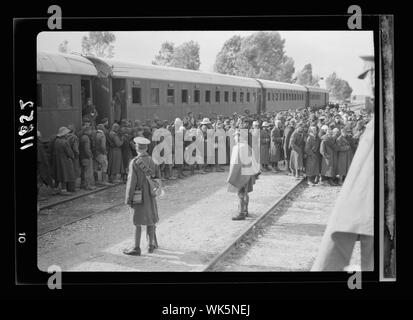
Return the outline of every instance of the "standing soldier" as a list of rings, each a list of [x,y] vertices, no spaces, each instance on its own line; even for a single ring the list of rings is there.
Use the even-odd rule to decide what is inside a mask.
[[[305,146],[306,164],[306,175],[311,186],[313,186],[316,184],[316,180],[315,180],[318,176],[320,172],[319,151],[319,141],[317,135],[317,128],[313,126],[309,128],[308,136],[306,140]]]
[[[93,185],[93,156],[91,143],[92,127],[88,127],[84,129],[84,130],[82,135],[80,139],[80,151],[81,173],[81,188],[88,190],[94,190],[95,188]]]
[[[123,254],[139,256],[141,253],[140,247],[141,231],[141,225],[147,225],[147,233],[149,240],[149,244],[148,253],[152,253],[158,246],[156,238],[155,225],[159,220],[156,199],[152,192],[151,184],[149,179],[161,178],[159,168],[153,161],[147,152],[150,141],[142,137],[134,138],[137,148],[137,156],[130,161],[128,177],[126,188],[126,197],[125,202],[133,209],[133,223],[135,226],[135,243],[133,248],[124,250]]]
[[[333,132],[329,127],[326,134],[322,137],[320,147],[320,152],[322,156],[321,175],[323,182],[332,185],[336,184],[332,181],[335,176],[336,149],[335,142],[333,136]]]
[[[109,182],[113,182],[118,183],[120,182],[120,176],[123,174],[124,170],[122,159],[122,154],[121,147],[124,142],[122,137],[118,134],[119,129],[119,125],[115,122],[112,126],[112,130],[110,131],[108,140],[110,148],[108,156],[109,165],[108,170],[109,178]]]
[[[56,166],[56,182],[61,184],[62,190],[62,194],[71,194],[73,191],[69,189],[74,182],[75,178],[73,164],[74,155],[67,139],[66,140],[66,135],[71,131],[65,127],[61,127],[58,132],[55,142],[54,147],[54,162]],[[64,192],[65,188],[68,192]]]
[[[253,191],[253,186],[254,184],[260,169],[260,165],[255,160],[253,152],[251,152],[252,159],[250,167],[245,166],[243,163],[247,162],[248,159],[241,159],[242,155],[247,155],[249,147],[247,141],[240,141],[240,133],[237,131],[234,136],[235,144],[232,152],[229,173],[227,181],[229,183],[228,192],[236,192],[239,198],[238,215],[233,217],[232,220],[244,220],[248,215],[248,211],[249,197],[248,193]]]
[[[79,139],[77,135],[75,133],[75,127],[73,124],[69,124],[67,128],[71,131],[70,132],[67,136],[67,138],[71,147],[72,151],[74,155],[73,163],[75,178],[75,185],[71,189],[75,190],[78,178],[80,178],[80,173],[79,152]]]
[[[97,163],[101,171],[102,179],[102,184],[105,185],[112,185],[108,181],[107,171],[108,167],[107,150],[107,144],[104,126],[103,124],[99,124],[97,127],[96,136],[96,146],[95,144],[96,151],[96,155],[95,160]]]
[[[282,140],[284,154],[285,162],[289,172],[291,172],[290,166],[289,165],[291,150],[289,146],[290,146],[290,142],[291,136],[295,129],[294,127],[295,123],[294,119],[290,119],[292,120],[286,122],[286,126],[284,130],[283,137],[283,142]]]
[[[271,136],[270,155],[270,161],[272,165],[274,173],[280,171],[278,167],[278,163],[281,159],[282,151],[282,140],[283,140],[281,132],[281,121],[279,120],[275,120],[274,123],[274,127],[271,132]]]
[[[269,130],[269,124],[266,120],[262,123],[262,127],[260,131],[260,161],[262,166],[262,170],[269,171],[270,171],[269,167],[267,166],[269,165],[270,153],[269,154],[271,138]]]
[[[350,167],[352,155],[351,154],[352,152],[350,143],[347,136],[346,129],[344,128],[342,129],[341,130],[341,134],[337,139],[338,156],[337,159],[337,174],[339,177],[339,184],[342,185],[349,169]]]
[[[303,170],[303,146],[305,142],[304,143],[303,132],[303,124],[301,123],[299,124],[298,124],[297,128],[293,133],[291,136],[290,143],[291,152],[290,157],[290,167],[294,174],[297,180],[299,177],[300,170]]]

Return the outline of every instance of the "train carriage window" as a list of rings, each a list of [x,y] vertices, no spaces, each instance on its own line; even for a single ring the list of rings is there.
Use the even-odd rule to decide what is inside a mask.
[[[200,103],[200,90],[194,90],[194,103]]]
[[[43,95],[42,89],[42,85],[38,83],[37,84],[37,107],[42,107],[42,97],[43,99],[42,95]]]
[[[210,103],[211,101],[211,92],[210,90],[206,90],[205,93],[205,101],[206,103]]]
[[[167,89],[167,103],[171,104],[175,104],[175,90],[173,89]]]
[[[72,85],[57,85],[57,104],[58,108],[63,108],[72,107]]]
[[[220,103],[220,91],[216,91],[215,94],[215,101],[216,103]]]
[[[141,92],[141,88],[139,87],[132,87],[132,103],[135,104],[141,104],[142,102]]]
[[[246,102],[249,103],[250,101],[250,92],[247,92],[246,95]]]
[[[227,103],[229,102],[229,93],[230,92],[226,91],[224,93],[224,102]]]
[[[244,101],[244,92],[241,91],[240,94],[240,103],[243,103]]]
[[[257,101],[257,97],[256,92],[253,92],[253,102],[255,103]]]
[[[267,101],[270,101],[270,92],[268,92],[267,95]]]
[[[183,89],[181,92],[181,102],[184,103],[188,103],[189,98],[188,95],[188,91],[187,89]]]
[[[158,106],[159,104],[159,88],[151,88],[151,102],[153,106]]]
[[[236,103],[236,99],[237,93],[235,90],[232,95],[232,102],[235,103]]]

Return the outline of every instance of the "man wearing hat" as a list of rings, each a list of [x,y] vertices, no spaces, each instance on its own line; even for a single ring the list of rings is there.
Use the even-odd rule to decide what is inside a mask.
[[[93,190],[97,188],[92,185],[94,181],[93,170],[93,156],[91,142],[92,131],[92,127],[88,127],[84,129],[79,142],[79,156],[81,168],[81,188],[88,190]]]
[[[200,132],[203,136],[204,142],[204,163],[201,167],[201,171],[205,172],[210,171],[209,166],[207,162],[208,156],[207,152],[208,146],[208,138],[207,131],[210,127],[212,124],[209,118],[203,118],[203,119],[200,123]]]
[[[108,137],[108,141],[110,148],[109,147],[108,160],[109,164],[108,169],[109,178],[111,183],[113,182],[118,183],[120,182],[120,176],[125,172],[123,165],[121,146],[122,146],[124,142],[123,137],[119,135],[119,125],[116,123],[114,123]]]
[[[278,163],[281,159],[282,153],[282,146],[283,138],[281,132],[281,126],[282,124],[280,120],[275,120],[274,123],[274,127],[271,132],[270,156],[270,161],[272,165],[274,173],[279,171],[278,165]]]
[[[337,159],[336,158],[336,151],[337,149],[333,135],[333,131],[332,128],[328,128],[326,134],[321,138],[320,151],[322,156],[321,169],[321,176],[324,184],[337,185],[332,181],[335,177],[336,173],[335,172]]]
[[[70,194],[74,191],[69,188],[74,185],[75,179],[73,164],[74,155],[71,148],[66,136],[70,133],[69,129],[65,127],[61,127],[56,135],[56,139],[54,145],[53,152],[54,161],[55,165],[56,183],[61,184],[62,191],[60,192],[63,194]],[[67,192],[64,190],[67,189]]]
[[[141,225],[147,225],[147,234],[149,241],[148,253],[152,253],[158,246],[156,238],[155,226],[159,219],[156,198],[152,193],[151,183],[152,179],[160,179],[160,172],[159,168],[154,162],[151,157],[147,152],[150,141],[143,137],[137,137],[133,139],[136,146],[137,156],[130,161],[128,177],[126,187],[126,192],[125,203],[131,207],[133,211],[133,223],[135,226],[135,231],[134,248],[123,250],[123,254],[139,256],[141,253],[140,247],[141,231]],[[141,196],[136,200],[137,194]]]
[[[78,178],[80,178],[80,172],[79,151],[79,139],[77,135],[75,133],[75,128],[74,124],[70,124],[66,127],[70,130],[70,132],[67,136],[67,139],[71,147],[72,151],[74,155],[73,163],[75,178],[75,185],[71,186],[70,185],[70,189],[74,191],[75,190]]]
[[[283,133],[283,137],[282,144],[286,163],[286,167],[287,167],[289,172],[291,173],[291,169],[289,164],[290,160],[291,151],[290,146],[290,142],[291,136],[295,129],[295,122],[294,118],[292,118],[288,121],[288,125],[286,122],[286,126]]]
[[[262,123],[262,127],[260,131],[260,160],[263,172],[264,171],[270,171],[269,167],[270,150],[270,146],[271,138],[269,128],[269,124],[266,120]]]

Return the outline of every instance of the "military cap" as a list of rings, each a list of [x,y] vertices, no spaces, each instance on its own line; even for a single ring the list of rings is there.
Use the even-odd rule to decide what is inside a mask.
[[[136,137],[132,140],[137,144],[142,145],[147,145],[151,143],[149,139],[142,137]]]

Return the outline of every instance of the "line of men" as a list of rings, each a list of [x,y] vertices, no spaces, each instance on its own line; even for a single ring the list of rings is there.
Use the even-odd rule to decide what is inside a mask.
[[[190,111],[184,119],[177,118],[172,122],[155,118],[144,121],[138,120],[133,121],[124,119],[109,127],[108,119],[104,118],[95,126],[95,118],[83,117],[82,126],[77,132],[72,124],[61,128],[50,141],[47,148],[41,143],[41,135],[38,131],[38,174],[40,182],[52,188],[54,193],[69,194],[74,193],[80,179],[80,189],[93,190],[98,185],[126,182],[129,161],[136,155],[136,148],[133,139],[137,137],[145,137],[151,141],[148,151],[149,155],[158,142],[152,141],[152,133],[161,127],[169,130],[174,138],[176,130],[184,132],[192,129],[204,135],[206,151],[208,129],[224,129],[230,136],[241,128],[247,128],[251,134],[260,133],[260,159],[262,171],[280,172],[279,163],[283,160],[289,173],[298,179],[305,175],[311,185],[319,183],[333,185],[341,184],[345,178],[360,137],[370,117],[365,113],[358,114],[342,106],[335,105],[316,110],[301,109],[259,114],[252,114],[247,110],[242,114],[235,113],[231,116],[214,115],[211,119],[199,114],[196,119]],[[187,170],[192,174],[198,173],[203,174],[213,171],[221,172],[225,171],[218,162],[218,147],[215,151],[215,165],[207,164],[204,151],[204,164],[161,164],[160,168],[162,180],[184,179],[187,175],[183,172]],[[230,160],[229,139],[227,138],[227,149],[226,165]],[[184,141],[185,147],[192,142]]]

